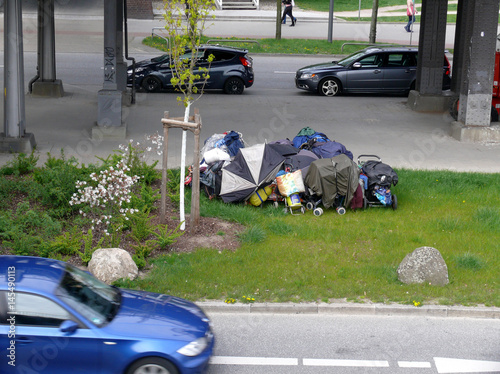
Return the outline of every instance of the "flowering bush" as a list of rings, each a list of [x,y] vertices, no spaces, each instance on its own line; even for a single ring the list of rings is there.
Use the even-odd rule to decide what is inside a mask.
[[[86,217],[91,218],[92,226],[92,231],[96,230],[102,232],[108,236],[112,233],[121,229],[123,225],[123,221],[128,219],[127,215],[137,213],[137,209],[129,208],[125,206],[130,203],[133,186],[139,180],[139,176],[129,176],[130,168],[122,161],[114,166],[102,171],[98,174],[94,173],[90,174],[91,182],[79,181],[75,184],[78,192],[73,195],[70,201],[70,205],[81,205],[86,204],[87,209],[80,209],[79,213]]]

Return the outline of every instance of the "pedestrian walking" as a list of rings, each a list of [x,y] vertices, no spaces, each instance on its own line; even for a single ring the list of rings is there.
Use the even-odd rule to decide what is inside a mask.
[[[415,16],[417,13],[415,6],[414,0],[407,0],[407,10],[408,22],[406,26],[404,26],[404,29],[408,32],[413,32],[413,30],[412,26],[415,21]]]
[[[293,15],[292,11],[294,2],[294,0],[282,0],[283,5],[285,6],[282,17],[281,21],[284,25],[286,22],[286,16],[288,15],[290,18],[292,22],[291,27],[294,26],[297,20]]]

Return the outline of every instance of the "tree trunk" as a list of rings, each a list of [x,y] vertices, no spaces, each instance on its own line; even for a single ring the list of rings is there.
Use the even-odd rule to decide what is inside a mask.
[[[378,0],[373,0],[372,16],[371,21],[370,32],[369,39],[369,43],[375,43],[376,41],[376,36],[377,16],[378,12],[379,2]]]
[[[282,29],[281,22],[281,0],[276,0],[277,7],[276,24],[276,40],[281,40],[281,27]]]

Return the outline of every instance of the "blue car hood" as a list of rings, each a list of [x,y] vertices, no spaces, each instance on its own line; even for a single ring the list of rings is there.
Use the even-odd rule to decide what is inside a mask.
[[[121,290],[122,300],[120,308],[117,314],[110,323],[103,327],[108,333],[116,335],[131,337],[154,338],[163,338],[167,336],[171,339],[188,340],[193,340],[204,335],[208,328],[208,319],[202,310],[193,303],[186,300],[166,295],[140,291],[125,290]]]

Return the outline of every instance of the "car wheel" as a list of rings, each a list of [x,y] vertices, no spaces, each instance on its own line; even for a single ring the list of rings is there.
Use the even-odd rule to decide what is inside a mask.
[[[328,96],[330,97],[338,95],[341,91],[341,86],[340,81],[334,78],[325,78],[320,82],[319,87],[319,93],[323,95],[324,96]]]
[[[161,83],[160,79],[154,76],[147,76],[143,79],[142,83],[142,87],[145,91],[150,92],[158,92],[161,88]]]
[[[226,80],[226,81],[224,85],[224,92],[227,94],[242,94],[244,90],[244,85],[243,81],[239,78],[235,77],[231,77]]]
[[[164,359],[157,357],[150,357],[141,359],[132,364],[126,372],[126,374],[179,374],[179,372],[175,366],[170,362]]]

